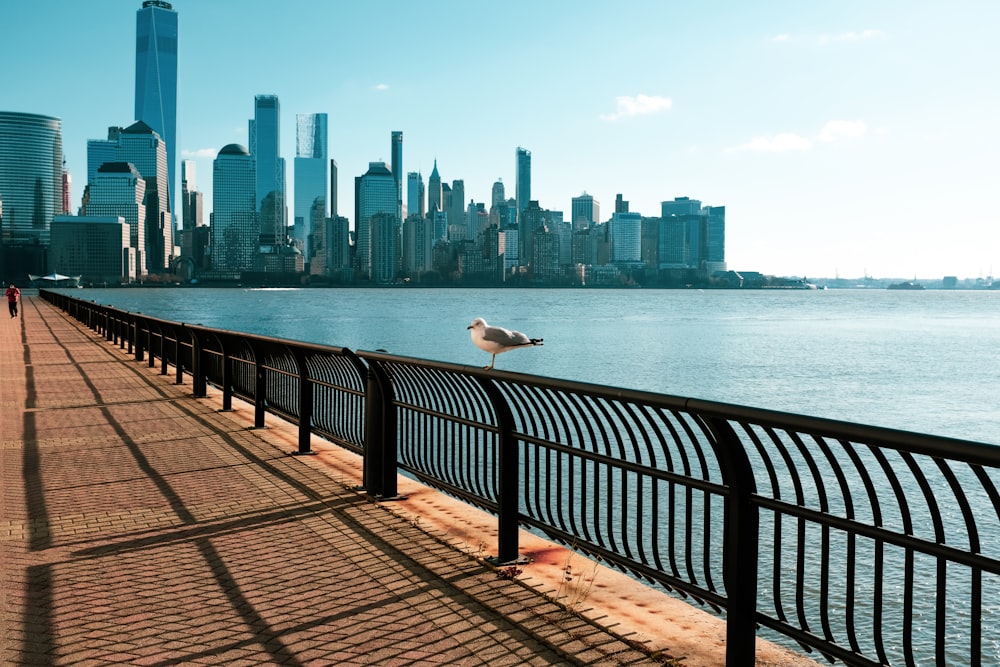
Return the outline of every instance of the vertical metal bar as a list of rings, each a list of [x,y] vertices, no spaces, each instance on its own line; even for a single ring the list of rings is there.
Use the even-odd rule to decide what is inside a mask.
[[[232,406],[233,389],[232,382],[232,374],[233,370],[231,357],[225,344],[220,338],[220,344],[223,349],[222,367],[223,411],[232,411]]]
[[[177,327],[173,327],[174,333],[174,357],[176,377],[175,378],[175,384],[179,385],[183,384],[183,373],[184,367],[181,354],[182,349],[181,340],[181,335],[180,331]]]
[[[265,424],[266,400],[266,376],[263,361],[263,352],[254,347],[255,367],[255,380],[254,403],[255,412],[254,419],[254,428],[263,428]]]
[[[144,349],[143,340],[144,330],[138,318],[136,318],[134,322],[135,334],[134,332],[135,344],[135,361],[144,361]]]
[[[514,421],[512,411],[493,380],[488,378],[477,378],[484,391],[489,399],[497,420],[498,460],[498,552],[496,560],[498,564],[517,562],[520,558],[519,549],[519,514],[520,500],[519,496],[520,480],[518,443],[514,435]]]
[[[313,405],[313,385],[309,376],[306,353],[297,348],[294,353],[299,369],[299,417],[298,440],[298,454],[311,454],[311,445]]]
[[[741,442],[728,422],[720,418],[701,417],[714,437],[712,443],[718,457],[723,478],[730,491],[724,506],[723,576],[728,599],[727,610],[726,667],[753,667],[755,663],[756,615],[759,544],[759,513],[751,498],[756,489],[751,465]]]
[[[191,337],[192,347],[192,368],[191,368],[193,396],[197,398],[204,398],[207,394],[206,380],[204,370],[203,349],[199,337],[194,331],[187,329]]]
[[[378,362],[369,360],[366,400],[366,417],[363,484],[367,493],[377,497],[390,498],[397,496],[397,428],[392,387],[382,367]]]

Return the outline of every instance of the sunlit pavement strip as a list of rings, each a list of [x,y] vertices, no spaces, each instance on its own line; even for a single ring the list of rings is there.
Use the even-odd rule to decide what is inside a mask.
[[[500,579],[494,570],[339,483],[313,461],[295,457],[216,409],[216,401],[190,398],[190,384],[175,386],[173,377],[141,363],[33,296],[24,299],[21,317],[0,326],[0,405],[9,406],[0,412],[0,567],[0,665],[334,664],[455,665],[652,664],[656,662],[620,638],[553,603],[519,582]]]

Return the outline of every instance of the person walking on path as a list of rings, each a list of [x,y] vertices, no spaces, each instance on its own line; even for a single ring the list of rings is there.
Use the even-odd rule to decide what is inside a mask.
[[[11,318],[17,317],[18,313],[18,300],[20,296],[20,292],[13,282],[11,282],[6,290],[6,295]]]

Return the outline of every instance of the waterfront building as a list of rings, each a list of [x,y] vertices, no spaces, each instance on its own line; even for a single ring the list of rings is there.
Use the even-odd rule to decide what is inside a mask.
[[[396,280],[400,270],[400,225],[394,211],[376,213],[368,218],[370,255],[370,274],[372,282],[380,284],[387,284]]]
[[[725,251],[725,206],[705,206],[703,211],[707,218],[708,228],[705,250],[705,270],[709,276],[717,272],[726,270]]]
[[[433,265],[433,250],[434,238],[432,221],[429,217],[411,214],[404,221],[402,229],[402,271],[404,275],[413,279],[419,279],[420,275],[431,270]]]
[[[3,224],[0,242],[6,247],[3,258],[4,274],[12,277],[29,273],[44,273],[44,266],[38,266],[33,262],[17,271],[10,270],[21,262],[10,256],[14,247],[32,245],[44,248],[48,246],[50,229],[53,218],[62,211],[62,187],[63,155],[61,119],[54,117],[28,113],[0,112],[0,191],[4,206]]]
[[[558,233],[550,229],[546,226],[542,226],[533,233],[534,239],[532,246],[532,274],[537,277],[545,279],[552,279],[563,274],[559,259],[559,249],[560,241]]]
[[[503,269],[504,275],[515,273],[518,269],[519,265],[519,230],[515,225],[500,229],[498,244],[498,252],[503,258]]]
[[[146,256],[148,246],[146,240],[147,228],[147,182],[132,163],[123,162],[106,162],[100,167],[92,182],[88,185],[89,193],[87,205],[83,215],[87,217],[122,217],[129,232],[128,246],[133,249],[132,257],[137,266],[131,275],[135,278],[141,278],[148,274]]]
[[[192,160],[184,160],[181,165],[182,220],[182,231],[191,231],[204,224],[203,215],[203,193],[197,190],[196,175],[196,163]]]
[[[256,175],[255,170],[256,162],[245,147],[237,144],[229,144],[220,150],[213,164],[213,210],[211,214],[211,275],[218,278],[238,279],[241,272],[252,270],[257,249],[259,232],[258,207],[255,192]]]
[[[327,206],[328,168],[327,141],[328,116],[324,112],[323,113],[297,114],[296,119],[296,155],[294,161],[294,191],[293,236],[297,245],[301,250],[306,262],[310,262],[313,255],[309,239],[314,235],[314,231],[328,217]]]
[[[436,159],[428,182],[427,199],[427,211],[444,211],[443,202],[443,191],[442,182],[437,167]]]
[[[465,213],[465,218],[467,225],[467,237],[474,240],[478,238],[490,225],[490,217],[488,212],[486,211],[484,203],[477,203],[471,200]]]
[[[70,276],[79,276],[81,284],[112,285],[132,282],[136,277],[136,250],[131,246],[129,225],[121,215],[100,216],[56,215],[51,226],[51,243],[49,255],[50,271]]]
[[[285,171],[285,161],[280,156],[280,105],[277,95],[256,95],[255,100],[255,116],[249,122],[249,151],[255,162],[255,178],[256,208],[259,225],[259,251],[264,254],[277,254],[284,243],[286,234],[285,213],[286,204]]]
[[[135,119],[143,122],[155,131],[166,144],[167,173],[159,187],[163,201],[168,202],[165,210],[174,211],[172,198],[175,191],[177,154],[176,149],[177,129],[178,33],[178,16],[169,2],[161,0],[145,0],[136,15]]]
[[[580,196],[572,198],[571,203],[571,216],[572,230],[577,231],[589,228],[600,221],[600,206],[593,196],[583,192]]]
[[[428,212],[428,216],[432,221],[433,232],[435,241],[447,241],[448,233],[448,218],[447,213],[440,210],[433,209]]]
[[[534,259],[534,242],[536,232],[545,226],[545,212],[541,208],[537,200],[531,200],[523,211],[518,214],[519,243],[520,241],[519,256],[524,264],[529,266]]]
[[[368,171],[357,180],[355,229],[357,234],[357,260],[359,272],[364,276],[377,279],[373,272],[377,269],[373,266],[372,217],[388,215],[395,221],[395,230],[399,232],[399,221],[395,219],[397,196],[395,178],[383,162],[370,162]],[[386,269],[386,259],[382,254],[388,252],[389,247],[384,236],[392,225],[392,221],[382,217],[379,221],[378,233],[384,235],[376,252],[380,254],[377,259],[383,263],[377,268],[380,277]],[[398,243],[391,248],[398,250]]]
[[[407,176],[407,217],[416,215],[422,218],[426,216],[425,201],[425,191],[422,176],[419,172],[409,172]]]
[[[642,262],[641,249],[641,239],[642,217],[637,211],[627,213],[614,213],[610,222],[611,263],[619,266],[626,265],[638,265]]]
[[[142,249],[144,253],[145,271],[149,273],[161,273],[169,269],[174,245],[173,223],[167,186],[168,166],[166,144],[156,132],[143,121],[138,121],[120,131],[118,139],[117,161],[132,163],[146,182],[146,219],[140,223],[145,225],[145,245]]]
[[[531,199],[531,152],[521,147],[517,147],[516,152],[516,192],[515,196],[516,204],[516,214],[518,222],[520,223],[524,211],[530,205]],[[530,254],[524,256],[530,258]]]

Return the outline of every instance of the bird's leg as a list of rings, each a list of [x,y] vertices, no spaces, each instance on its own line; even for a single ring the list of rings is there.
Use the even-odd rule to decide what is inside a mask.
[[[495,353],[493,353],[492,356],[490,365],[484,367],[484,370],[492,370],[494,366],[495,362]]]

